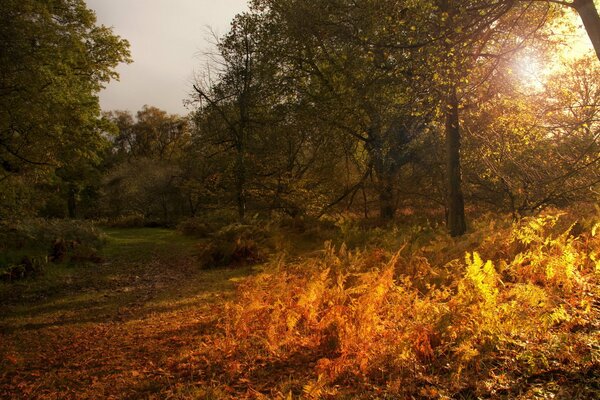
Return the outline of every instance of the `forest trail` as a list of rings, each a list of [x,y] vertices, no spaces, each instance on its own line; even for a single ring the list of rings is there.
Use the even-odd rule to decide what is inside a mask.
[[[250,268],[201,270],[195,261],[196,241],[169,230],[155,229],[108,229],[108,244],[104,250],[105,260],[101,265],[58,267],[42,278],[0,288],[0,398],[78,398],[147,398],[167,388],[176,393],[169,367],[181,353],[199,345],[203,335],[211,332],[219,315],[218,310],[224,299],[232,295],[235,280],[252,272]]]

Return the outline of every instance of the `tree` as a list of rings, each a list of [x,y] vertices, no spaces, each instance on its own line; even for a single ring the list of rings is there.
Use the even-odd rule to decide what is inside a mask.
[[[590,57],[581,59],[567,65],[547,78],[543,86],[538,82],[535,86],[523,81],[523,77],[516,73],[510,75],[508,65],[515,60],[507,60],[504,68],[480,87],[476,97],[480,98],[494,92],[493,97],[475,107],[465,110],[465,179],[467,195],[474,201],[489,203],[494,210],[505,209],[510,210],[515,218],[536,212],[549,205],[564,206],[574,202],[594,201],[600,177],[599,126],[599,111],[597,105],[600,101],[599,71],[593,67],[596,60]]]
[[[414,29],[421,32],[421,43],[417,44],[429,55],[428,62],[437,70],[432,81],[432,88],[441,99],[439,113],[443,120],[443,130],[446,138],[447,222],[451,236],[459,236],[465,233],[467,228],[462,183],[461,150],[462,122],[461,111],[466,105],[464,100],[472,89],[480,85],[493,74],[502,59],[522,47],[535,37],[544,21],[548,18],[549,6],[538,2],[527,4],[514,1],[494,2],[479,0],[464,1],[446,0],[432,0],[421,4],[421,23]]]
[[[587,33],[591,41],[598,59],[600,60],[600,16],[596,7],[595,0],[574,0],[570,1],[556,0],[530,0],[529,3],[536,2],[543,2],[565,6],[574,10],[575,10],[580,17]],[[514,1],[510,0],[507,3],[515,3]]]
[[[104,201],[104,212],[111,216],[134,213],[166,223],[171,223],[192,209],[194,204],[188,204],[182,191],[183,183],[186,179],[184,171],[191,139],[189,118],[169,114],[155,107],[146,105],[133,116],[129,111],[113,111],[105,114],[105,118],[116,127],[116,132],[106,132],[112,146],[104,161],[107,173],[103,183]]]
[[[95,14],[87,8],[83,0],[8,0],[3,2],[0,12],[0,115],[0,175],[4,186],[11,177],[25,174],[32,170],[49,172],[71,161],[59,157],[65,150],[77,152],[81,158],[93,159],[101,139],[99,124],[100,111],[97,93],[109,80],[119,77],[114,69],[119,63],[130,61],[127,41],[113,34],[110,28],[96,25]]]
[[[587,33],[592,43],[599,61],[600,59],[600,18],[594,0],[575,0],[571,3],[567,3],[577,11],[581,18]]]
[[[469,110],[493,104],[494,93],[485,93],[481,89],[497,90],[487,82],[507,68],[506,60],[525,46],[547,42],[550,32],[548,21],[559,21],[564,9],[545,1],[495,0],[441,0],[413,1],[379,0],[363,3],[346,0],[324,0],[316,3],[299,0],[254,0],[249,13],[237,16],[230,33],[219,41],[216,79],[195,88],[200,105],[195,121],[200,144],[210,141],[210,150],[203,157],[216,157],[228,168],[217,180],[222,190],[232,192],[241,219],[251,198],[256,209],[266,193],[272,193],[272,208],[281,207],[294,215],[297,202],[293,195],[304,188],[325,187],[320,179],[302,167],[328,153],[317,148],[324,143],[329,147],[330,165],[336,172],[336,179],[330,179],[328,195],[322,197],[325,211],[341,205],[351,206],[356,193],[362,190],[365,208],[370,194],[376,196],[381,219],[390,220],[402,200],[413,194],[440,204],[439,190],[417,189],[401,180],[433,172],[427,178],[428,185],[439,187],[440,167],[437,134],[446,139],[445,200],[450,234],[457,237],[466,231],[465,204],[462,185],[464,179],[461,162],[462,137],[479,117]],[[423,156],[422,147],[435,145],[436,155]],[[198,183],[215,174],[203,167],[206,172],[198,175]],[[536,157],[544,151],[536,147]]]
[[[423,91],[430,69],[417,52],[410,50],[415,37],[408,23],[411,18],[405,3],[383,0],[369,3],[368,7],[355,2],[343,0],[328,0],[316,3],[288,0],[264,0],[255,2],[255,12],[261,14],[271,30],[271,48],[280,49],[277,57],[280,61],[279,72],[287,77],[286,83],[295,86],[295,95],[305,107],[311,108],[313,126],[319,126],[321,132],[339,136],[342,143],[347,143],[347,159],[352,160],[354,181],[338,188],[338,194],[331,205],[338,204],[347,197],[352,198],[355,193],[369,183],[374,187],[378,200],[380,218],[385,221],[393,219],[399,199],[398,178],[401,170],[413,160],[415,139],[425,128],[430,119],[428,96]]]
[[[164,161],[170,161],[178,158],[189,140],[189,122],[186,118],[175,115],[170,115],[166,112],[155,107],[145,105],[141,110],[137,112],[135,118],[127,111],[112,111],[105,115],[117,128],[117,133],[112,137],[113,149],[118,156],[129,159],[140,158],[149,158]]]
[[[218,41],[217,46],[218,52],[216,64],[216,76],[214,81],[209,77],[207,82],[197,82],[194,86],[200,107],[199,118],[203,118],[206,113],[212,114],[224,125],[225,141],[230,144],[235,156],[233,167],[234,173],[235,199],[240,220],[244,220],[247,206],[247,182],[248,178],[247,157],[249,140],[253,129],[254,111],[257,105],[256,98],[261,80],[258,80],[255,55],[257,50],[255,32],[256,26],[255,22],[249,15],[238,15],[232,23],[230,32]]]

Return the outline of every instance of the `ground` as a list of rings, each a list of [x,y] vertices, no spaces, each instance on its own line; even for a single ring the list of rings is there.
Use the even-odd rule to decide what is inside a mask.
[[[108,242],[102,263],[83,266],[60,265],[53,268],[43,277],[0,287],[0,398],[71,398],[75,399],[118,398],[148,398],[165,391],[177,393],[177,382],[170,377],[169,367],[181,353],[198,345],[203,333],[211,330],[218,315],[212,310],[232,294],[235,280],[251,273],[251,268],[202,270],[195,262],[196,241],[169,230],[154,229],[107,230]]]
[[[254,342],[246,342],[245,346],[227,346],[228,336],[223,333],[226,319],[225,304],[234,299],[236,283],[265,271],[262,266],[205,269],[200,266],[203,242],[166,229],[106,229],[107,243],[102,252],[102,262],[72,265],[65,263],[49,267],[44,275],[10,284],[0,283],[0,399],[166,399],[277,398],[321,398],[315,372],[327,358],[321,347],[306,342],[303,347],[283,349],[279,358],[260,351],[253,353]],[[566,336],[582,338],[567,343],[587,343],[582,356],[574,359],[579,362],[570,369],[569,358],[562,362],[558,354],[548,355],[549,365],[521,374],[516,366],[510,374],[494,376],[496,386],[482,398],[515,399],[591,399],[600,393],[600,363],[597,358],[600,327],[597,317],[600,300],[600,285],[596,284],[585,290],[595,293],[590,303],[591,320],[570,324]],[[293,239],[293,248],[288,254],[292,260],[315,257],[315,243]],[[271,280],[263,278],[246,287],[257,293],[268,284],[285,291],[289,288],[275,273]],[[249,338],[269,330],[255,321],[242,301],[239,316],[248,319]],[[422,387],[417,398],[441,398],[432,383]],[[471,386],[466,385],[464,389],[451,395],[457,399],[478,399]],[[356,392],[333,386],[337,394],[334,398],[356,398]],[[381,259],[378,250],[357,256],[364,261]],[[361,398],[377,398],[380,388],[374,386],[372,391],[366,390]],[[451,246],[457,258],[465,249],[446,239]],[[273,247],[279,253],[291,250],[282,245]],[[468,244],[478,236],[474,233],[463,241]],[[446,252],[432,247],[432,255]],[[292,293],[288,305],[299,300]],[[577,349],[567,348],[568,353],[579,354]],[[350,242],[353,236],[346,235],[343,242]],[[584,246],[583,239],[577,240],[578,246]],[[269,299],[268,286],[263,296]],[[250,295],[247,306],[255,298]],[[332,253],[331,260],[340,260]],[[214,349],[216,343],[223,347]]]

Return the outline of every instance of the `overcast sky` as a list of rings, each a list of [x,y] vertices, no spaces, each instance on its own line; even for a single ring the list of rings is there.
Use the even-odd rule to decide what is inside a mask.
[[[129,41],[133,64],[119,66],[120,80],[111,82],[105,90],[100,93],[101,107],[106,111],[117,109],[135,112],[145,104],[156,106],[170,113],[187,114],[183,101],[189,97],[194,69],[199,70],[202,64],[201,54],[210,49],[208,26],[221,35],[227,32],[231,20],[238,13],[247,9],[246,0],[86,0],[88,6],[96,12],[98,23],[112,27],[114,32]]]

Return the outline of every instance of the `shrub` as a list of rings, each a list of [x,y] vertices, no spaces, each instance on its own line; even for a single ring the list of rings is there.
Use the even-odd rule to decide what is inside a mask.
[[[39,256],[34,256],[32,257],[24,256],[18,264],[10,264],[0,269],[0,281],[10,282],[42,274],[48,262],[47,257]]]
[[[268,236],[267,232],[264,228],[254,225],[246,225],[235,223],[224,227],[214,234],[208,244],[202,244],[198,255],[201,265],[209,268],[213,267],[228,266],[254,265],[266,261],[266,255],[259,243],[263,242]]]
[[[101,233],[92,223],[84,221],[33,219],[16,221],[3,221],[0,230],[0,250],[4,255],[0,260],[0,267],[8,268],[10,266],[15,273],[9,275],[21,277],[29,276],[42,272],[44,263],[41,259],[57,262],[68,260],[73,261],[100,261],[98,251],[103,245],[105,241]],[[42,266],[40,268],[29,266],[33,264]]]
[[[193,236],[203,238],[207,237],[214,231],[212,226],[207,223],[201,218],[196,217],[184,219],[177,226],[177,230],[183,234],[189,236]]]
[[[144,216],[140,214],[127,214],[98,221],[99,224],[109,227],[116,228],[141,228],[146,226],[147,222]]]
[[[570,227],[561,233],[554,232],[558,216],[525,219],[515,224],[507,223],[489,233],[494,243],[482,239],[486,236],[480,232],[464,239],[468,243],[477,242],[463,257],[442,265],[433,262],[443,256],[427,257],[432,249],[425,248],[406,253],[403,249],[394,253],[381,249],[347,251],[345,246],[336,251],[330,244],[320,256],[289,265],[282,262],[240,284],[236,301],[227,304],[221,323],[223,336],[213,338],[194,359],[211,361],[198,367],[227,381],[230,386],[260,379],[262,366],[294,364],[299,381],[298,385],[313,397],[347,395],[368,392],[383,396],[448,398],[467,391],[479,396],[505,384],[506,376],[520,377],[540,372],[550,364],[586,363],[587,338],[569,333],[590,328],[598,315],[590,288],[599,269],[600,227],[573,237]],[[281,386],[268,394],[284,397]],[[483,253],[496,255],[492,260],[481,257]],[[339,387],[351,388],[349,393],[340,393]],[[269,376],[271,384],[278,376]],[[492,245],[500,249],[495,254]]]

